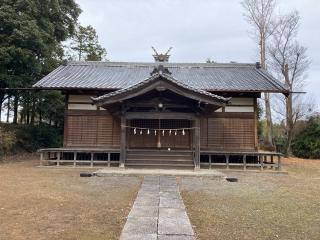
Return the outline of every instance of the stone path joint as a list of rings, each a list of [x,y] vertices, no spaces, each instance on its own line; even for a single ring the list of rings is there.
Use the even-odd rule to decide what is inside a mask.
[[[151,176],[149,175],[144,177],[144,180],[138,194],[133,206],[128,216],[127,221],[121,233],[120,240],[195,240],[194,233],[185,209],[185,206],[181,197],[175,176]]]

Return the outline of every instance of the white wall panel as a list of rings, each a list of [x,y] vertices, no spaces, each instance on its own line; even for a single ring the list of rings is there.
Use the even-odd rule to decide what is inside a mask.
[[[79,103],[77,102],[86,103],[92,103],[92,101],[90,97],[92,96],[89,95],[69,95],[69,102],[75,102]]]
[[[225,112],[254,112],[254,107],[252,106],[253,107],[249,106],[229,106],[225,107]]]
[[[97,110],[97,106],[96,105],[86,104],[68,104],[68,109],[71,110]]]
[[[231,98],[230,103],[231,101],[231,105],[246,105],[253,106],[254,104],[254,98]]]

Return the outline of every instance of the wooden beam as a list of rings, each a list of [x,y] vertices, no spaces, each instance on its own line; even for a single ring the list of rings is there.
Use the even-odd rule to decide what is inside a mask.
[[[179,119],[194,120],[196,119],[196,115],[192,113],[188,113],[164,112],[127,112],[126,115],[126,119]]]
[[[195,122],[194,136],[195,144],[195,170],[201,169],[200,168],[200,119],[198,118],[196,118],[194,122]]]
[[[219,106],[224,106],[226,101],[213,97],[214,96],[205,95],[201,93],[182,86],[177,84],[170,80],[159,76],[159,77],[152,79],[150,77],[150,81],[137,87],[121,93],[110,96],[106,99],[103,99],[96,101],[96,105],[101,106],[116,103],[120,101],[124,101],[144,94],[160,87],[170,91],[187,98],[192,99],[196,101],[203,102]]]
[[[121,117],[121,131],[120,148],[120,158],[119,167],[123,167],[125,166],[126,152],[126,117],[124,112]]]

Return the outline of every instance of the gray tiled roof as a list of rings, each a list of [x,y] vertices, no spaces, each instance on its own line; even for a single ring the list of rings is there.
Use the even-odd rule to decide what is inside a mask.
[[[206,63],[160,63],[168,68],[172,74],[171,76],[184,84],[194,88],[211,91],[251,91],[262,92],[266,91],[275,92],[286,92],[286,87],[265,71],[261,69],[257,69],[255,64],[244,64],[232,63],[228,64]],[[159,63],[98,62],[97,62],[70,62],[66,65],[62,65],[56,69],[39,81],[33,87],[37,88],[60,89],[71,89],[75,88],[88,89],[113,89],[111,90],[126,88],[136,84],[150,77],[152,71]]]
[[[91,99],[95,102],[103,101],[105,99],[125,93],[139,88],[159,78],[163,78],[181,87],[189,90],[196,93],[200,93],[201,95],[205,95],[213,99],[218,102],[225,103],[226,103],[232,98],[225,98],[221,96],[216,95],[201,89],[195,88],[185,84],[177,80],[169,75],[162,73],[157,73],[140,82],[129,87],[123,88],[95,98]]]

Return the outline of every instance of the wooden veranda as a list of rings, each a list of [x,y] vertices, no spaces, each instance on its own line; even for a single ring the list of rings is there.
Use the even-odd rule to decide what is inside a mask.
[[[75,167],[77,166],[100,167],[119,167],[121,163],[120,160],[120,149],[85,148],[48,148],[39,150],[40,158],[40,166],[71,166]],[[245,170],[254,169],[263,171],[268,169],[271,170],[281,171],[282,168],[281,159],[283,155],[281,153],[271,152],[234,152],[212,151],[200,151],[200,168],[205,168],[214,169],[218,168],[233,169],[241,169]]]

